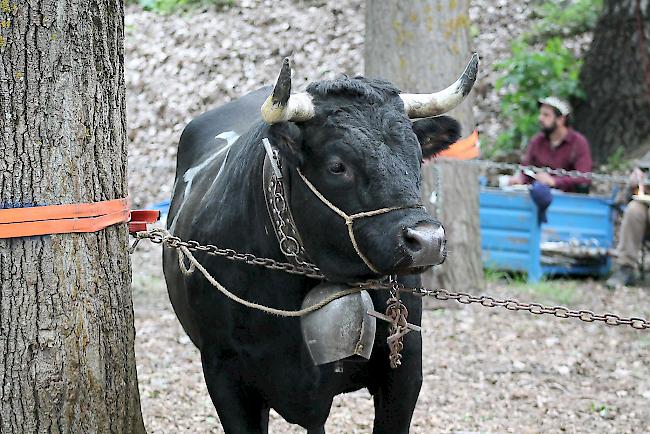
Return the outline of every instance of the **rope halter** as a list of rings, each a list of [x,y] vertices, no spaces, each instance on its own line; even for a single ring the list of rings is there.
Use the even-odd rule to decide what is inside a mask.
[[[348,234],[352,244],[357,254],[371,271],[381,276],[382,274],[363,253],[360,249],[355,237],[353,227],[354,221],[358,219],[375,216],[388,213],[397,210],[415,208],[424,208],[423,204],[418,204],[390,207],[348,215],[333,204],[326,198],[318,190],[303,174],[299,168],[297,172],[303,181],[314,194],[317,198],[344,220],[348,230]]]

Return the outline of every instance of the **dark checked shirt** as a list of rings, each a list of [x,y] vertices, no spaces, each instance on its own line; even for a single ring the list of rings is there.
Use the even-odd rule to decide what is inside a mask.
[[[555,169],[562,168],[568,170],[576,170],[582,172],[592,172],[592,159],[589,144],[586,138],[578,132],[569,128],[564,140],[557,147],[553,148],[549,140],[543,133],[539,133],[533,137],[529,144],[522,162],[525,165],[531,165],[541,167],[549,167]],[[584,178],[573,178],[566,176],[557,176],[553,175],[557,188],[569,192],[574,191],[578,185],[589,185],[591,180]],[[525,177],[527,183],[531,182],[531,178]]]

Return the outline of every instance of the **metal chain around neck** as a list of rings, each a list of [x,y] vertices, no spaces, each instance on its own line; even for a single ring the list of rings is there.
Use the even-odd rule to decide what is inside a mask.
[[[266,164],[271,165],[272,169],[269,173],[263,173],[263,184],[269,183],[263,186],[265,190],[265,196],[271,222],[274,227],[279,247],[284,256],[295,264],[302,267],[316,268],[308,262],[308,256],[306,253],[289,207],[288,196],[283,183],[282,174],[282,166],[277,149],[273,149],[269,142],[265,164],[265,170],[267,170]]]
[[[537,303],[525,303],[510,299],[498,299],[487,295],[477,296],[463,292],[454,292],[443,289],[431,289],[420,287],[411,287],[387,281],[383,279],[354,283],[350,285],[364,289],[375,290],[383,289],[388,290],[395,290],[420,296],[430,296],[442,301],[453,300],[463,304],[479,304],[485,307],[501,307],[511,311],[523,311],[538,315],[552,315],[559,318],[571,318],[590,323],[599,322],[611,326],[629,326],[638,330],[650,330],[650,321],[639,317],[623,317],[610,313],[598,314],[588,310],[575,310],[560,306],[547,306]],[[325,281],[325,277],[316,266],[303,267],[277,261],[267,258],[259,258],[249,253],[239,253],[231,249],[221,249],[213,245],[202,245],[195,241],[184,241],[177,237],[170,234],[164,229],[152,229],[148,231],[138,232],[134,235],[136,239],[133,248],[140,239],[147,239],[156,244],[163,244],[175,249],[185,248],[190,251],[203,252],[207,254],[245,263]]]

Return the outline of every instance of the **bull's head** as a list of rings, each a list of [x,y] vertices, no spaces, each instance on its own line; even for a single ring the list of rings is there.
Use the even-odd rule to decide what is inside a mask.
[[[273,91],[262,107],[262,117],[269,125],[268,137],[291,168],[291,209],[308,254],[331,280],[344,280],[379,274],[401,274],[422,272],[428,267],[442,263],[446,256],[444,228],[421,207],[412,206],[420,202],[421,173],[420,168],[422,161],[445,149],[458,139],[460,127],[454,119],[440,115],[456,107],[470,91],[476,78],[479,58],[475,53],[462,76],[447,89],[433,94],[403,94],[390,83],[380,80],[344,77],[335,80],[310,83],[305,93],[291,94],[291,72],[288,59],[284,61],[280,75]],[[388,210],[347,224],[341,215],[350,215],[380,209]]]

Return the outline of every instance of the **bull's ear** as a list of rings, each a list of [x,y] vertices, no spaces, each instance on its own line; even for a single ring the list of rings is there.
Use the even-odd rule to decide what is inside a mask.
[[[420,143],[424,160],[431,158],[440,152],[444,150],[457,141],[460,136],[460,124],[454,119],[447,116],[439,116],[437,117],[421,119],[413,122],[413,129]]]
[[[294,122],[280,122],[270,126],[268,132],[269,139],[272,145],[277,148],[283,158],[285,158],[291,164],[297,167],[302,167],[304,158],[302,131]]]

